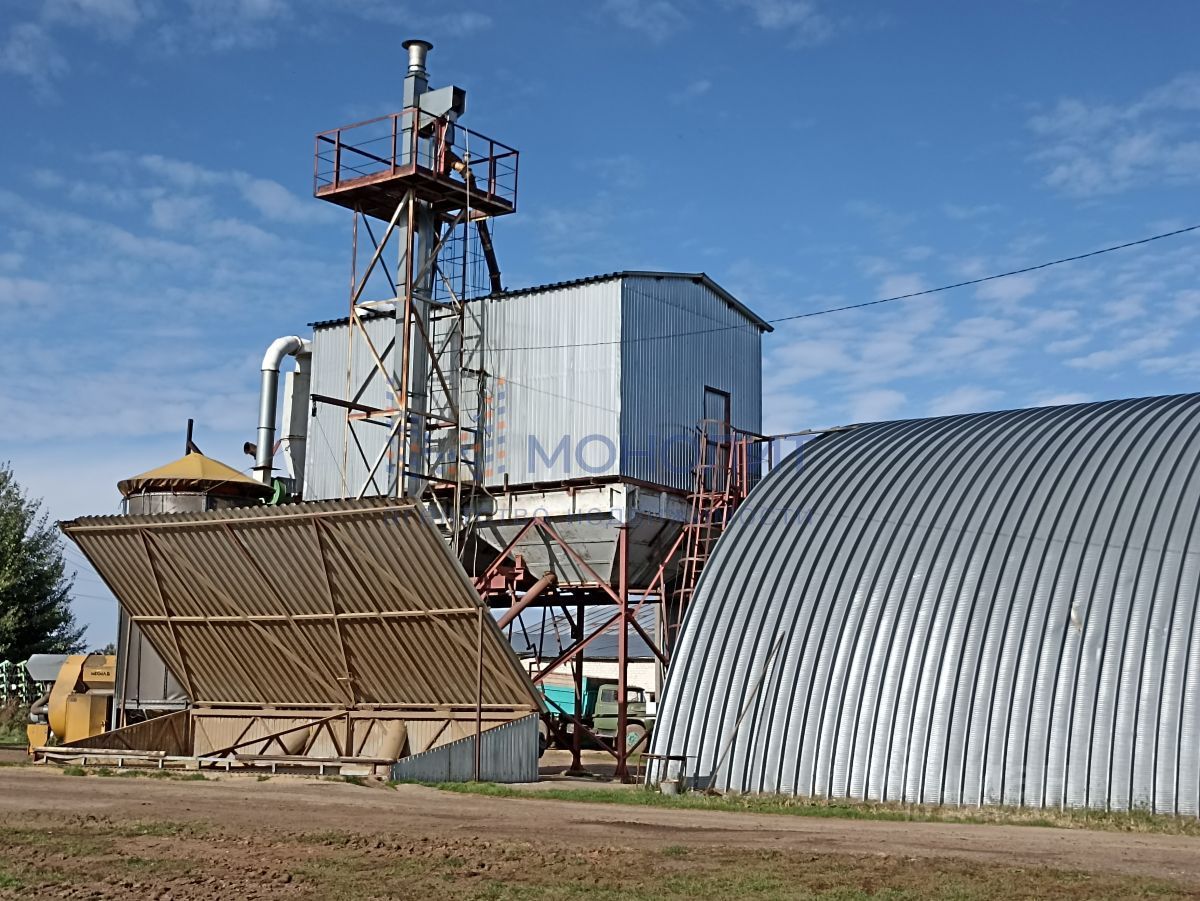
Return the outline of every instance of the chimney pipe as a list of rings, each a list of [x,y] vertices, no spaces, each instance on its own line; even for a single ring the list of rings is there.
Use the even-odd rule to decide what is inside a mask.
[[[409,57],[408,75],[427,76],[426,65],[426,57],[428,52],[433,46],[430,42],[419,39],[411,39],[403,42],[402,47],[408,51]]]

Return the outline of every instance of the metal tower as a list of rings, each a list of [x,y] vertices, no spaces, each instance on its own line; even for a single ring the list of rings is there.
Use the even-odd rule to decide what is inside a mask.
[[[479,426],[487,376],[477,362],[483,322],[471,322],[470,299],[503,290],[487,221],[516,211],[518,151],[457,124],[466,107],[466,91],[453,85],[430,90],[426,66],[429,41],[404,41],[409,57],[401,112],[317,134],[314,166],[314,195],[353,211],[348,362],[365,350],[374,364],[366,380],[355,386],[352,363],[347,362],[347,400],[313,399],[344,407],[343,473],[350,454],[359,455],[368,472],[362,485],[343,485],[344,496],[382,494],[423,499],[437,511],[457,551],[464,540],[464,495],[478,487],[482,439]],[[363,323],[379,316],[395,319],[394,338],[384,347],[373,341]],[[367,382],[378,377],[386,385],[390,403],[382,409],[359,403]],[[367,455],[359,436],[370,427],[388,430],[380,452]],[[372,221],[386,223],[378,236]]]

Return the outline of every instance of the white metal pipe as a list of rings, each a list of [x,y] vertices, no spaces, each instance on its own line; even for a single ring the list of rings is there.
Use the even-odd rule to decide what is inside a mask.
[[[280,367],[285,357],[311,354],[311,343],[295,335],[281,337],[272,342],[264,355],[261,368],[260,408],[256,450],[255,475],[263,484],[270,484],[272,475],[273,448],[276,430]]]

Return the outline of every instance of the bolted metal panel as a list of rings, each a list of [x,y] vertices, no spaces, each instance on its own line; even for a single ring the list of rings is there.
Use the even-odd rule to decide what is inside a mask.
[[[653,742],[655,754],[689,755],[688,771],[721,789],[925,803],[1136,809],[1200,816],[1200,395],[1183,395],[866,425],[813,440],[769,475],[738,512],[702,577],[668,676]]]
[[[623,279],[622,312],[622,341],[621,438],[625,451],[621,474],[637,480],[683,490],[692,489],[697,424],[704,416],[704,392],[706,387],[729,394],[731,426],[754,434],[761,431],[761,337],[763,326],[703,276],[675,277],[635,274]]]
[[[533,715],[487,729],[479,734],[479,780],[502,783],[536,782],[538,778],[539,740],[539,716]],[[441,782],[463,782],[475,780],[476,736],[473,734],[399,760],[392,768],[392,779],[399,781]]]

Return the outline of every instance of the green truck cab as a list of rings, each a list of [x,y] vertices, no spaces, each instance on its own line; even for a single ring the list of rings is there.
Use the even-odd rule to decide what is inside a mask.
[[[583,708],[580,718],[587,727],[603,738],[615,738],[617,733],[618,713],[618,682],[614,679],[600,679],[585,677],[582,691]],[[653,730],[654,716],[647,712],[646,692],[638,686],[627,686],[627,749],[632,752],[636,749],[645,750],[646,740]],[[541,683],[538,687],[544,693],[551,718],[557,721],[559,735],[571,734],[576,705],[575,687],[570,683]]]

